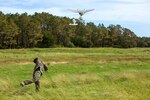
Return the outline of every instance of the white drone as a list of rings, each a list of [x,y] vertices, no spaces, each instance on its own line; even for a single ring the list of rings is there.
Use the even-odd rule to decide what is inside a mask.
[[[68,9],[71,11],[75,13],[78,13],[80,15],[79,19],[82,20],[82,16],[86,13],[94,10],[95,9],[87,9],[89,10],[84,9],[80,10],[82,9],[78,10],[80,9]]]

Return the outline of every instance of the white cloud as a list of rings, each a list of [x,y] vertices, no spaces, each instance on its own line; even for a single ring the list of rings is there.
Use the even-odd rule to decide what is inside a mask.
[[[0,7],[0,9],[1,9],[3,13],[21,13],[19,14],[23,13],[27,12],[27,13],[32,15],[33,14],[36,12],[40,13],[43,12],[47,12],[54,15],[59,16],[68,16],[69,18],[70,14],[66,12],[68,10],[64,11],[63,12],[64,9],[59,8],[55,7],[49,8],[45,8],[37,9],[39,8],[33,9],[22,9],[18,8],[4,7]]]
[[[129,5],[125,4],[118,4],[120,5],[115,4],[110,7],[106,9],[104,7],[99,9],[100,8],[95,8],[97,9],[93,12],[93,16],[92,14],[88,16],[88,17],[99,20],[101,19],[102,20],[113,20],[117,21],[115,20],[124,21],[130,21],[145,22],[150,22],[149,17],[150,19],[150,9],[146,4],[144,5],[136,4],[134,5],[130,4],[132,5],[128,4]]]
[[[1,3],[3,5],[8,6],[21,5],[31,5],[35,3],[38,3],[42,0],[9,0],[5,1],[7,0],[2,0]]]
[[[145,2],[141,0],[134,0],[132,1],[131,1],[132,3],[113,3],[109,4],[105,3],[101,4],[95,4],[95,9],[96,9],[95,11],[90,13],[88,16],[83,16],[86,18],[91,20],[94,19],[92,20],[97,20],[114,21],[123,21],[138,22],[142,22],[146,23],[144,22],[150,23],[150,3],[149,5],[150,0],[149,2],[141,3],[138,2]],[[126,0],[114,0],[117,1],[122,1],[122,2]],[[128,2],[131,2],[129,0],[128,0],[127,0]]]
[[[78,15],[68,11],[66,10],[71,7],[76,8],[83,8],[87,9],[91,8],[95,8],[95,11],[91,12],[88,13],[83,16],[86,19],[84,20],[89,20],[93,21],[93,20],[118,21],[124,21],[143,22],[150,22],[149,17],[150,19],[150,1],[148,0],[85,0],[73,0],[75,1],[67,0],[25,0],[9,0],[5,1],[3,0],[2,3],[1,5],[0,3],[0,9],[5,13],[17,13],[15,12],[21,13],[28,12],[26,13],[32,14],[35,12],[48,12],[55,15],[59,16],[63,16],[72,17],[78,18]],[[32,8],[28,9],[25,7],[21,7],[18,5],[32,6]],[[41,7],[34,7],[36,4],[40,6]],[[7,6],[10,5],[9,7]]]

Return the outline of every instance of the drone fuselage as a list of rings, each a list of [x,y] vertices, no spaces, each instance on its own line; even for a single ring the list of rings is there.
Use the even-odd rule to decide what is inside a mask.
[[[68,9],[71,11],[75,13],[78,13],[80,15],[79,20],[82,21],[83,20],[82,17],[85,13],[95,10],[93,9],[87,9],[89,10],[83,9],[78,10],[80,9]]]
[[[80,12],[79,11],[79,15],[82,16],[85,14]]]
[[[95,10],[93,9],[86,10],[84,9],[81,10],[77,9],[68,9],[71,11],[75,13],[77,13],[81,16],[80,17],[84,15],[85,13]]]

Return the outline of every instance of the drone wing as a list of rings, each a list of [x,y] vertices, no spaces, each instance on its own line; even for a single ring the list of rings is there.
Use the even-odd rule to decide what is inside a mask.
[[[89,12],[95,10],[93,9],[88,9],[90,10],[85,10],[85,12]]]
[[[73,12],[78,13],[78,10],[74,9],[70,8],[72,9],[68,9]]]

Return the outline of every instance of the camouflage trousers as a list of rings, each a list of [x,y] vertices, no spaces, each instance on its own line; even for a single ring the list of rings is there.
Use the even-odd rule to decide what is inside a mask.
[[[33,74],[33,79],[29,80],[24,80],[23,83],[24,81],[24,85],[28,85],[34,83],[35,83],[36,92],[37,91],[41,90],[40,89],[40,80],[39,82],[41,75],[41,71],[35,71]]]

